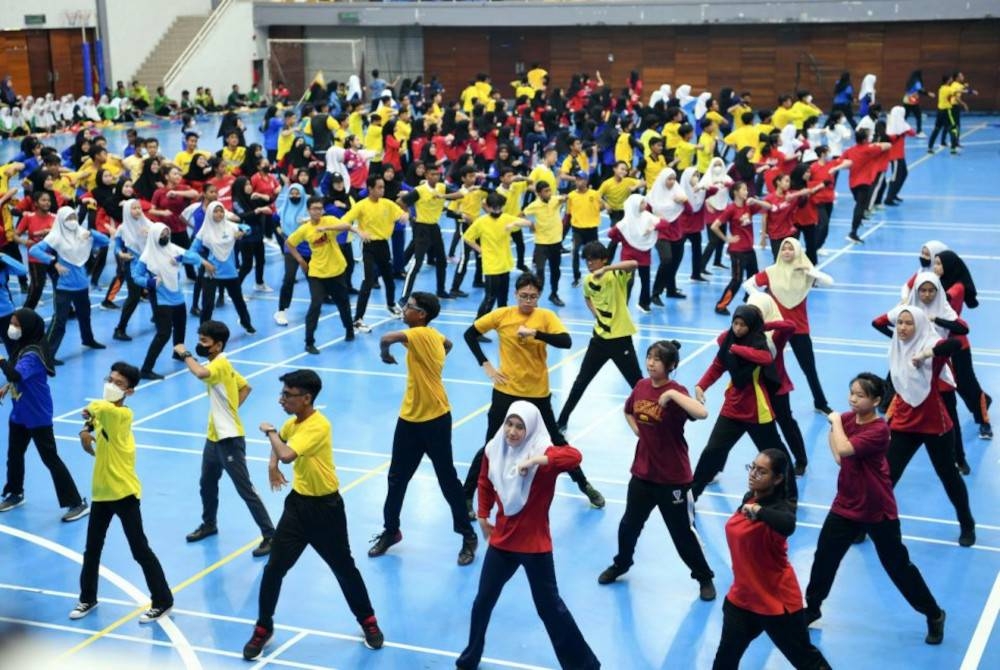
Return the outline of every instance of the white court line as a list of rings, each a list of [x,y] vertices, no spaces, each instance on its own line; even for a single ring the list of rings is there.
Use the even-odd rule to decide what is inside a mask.
[[[251,670],[259,670],[269,664],[276,662],[279,656],[304,638],[309,634],[301,630],[294,636],[282,644],[265,656],[257,663],[251,667]]]
[[[184,667],[190,670],[201,670],[202,666],[187,638],[169,617],[162,617],[155,622],[162,628],[183,661]],[[19,529],[0,524],[0,533],[4,533],[46,549],[82,566],[83,558],[81,554],[48,539]],[[112,570],[103,565],[99,568],[99,574],[133,599],[132,607],[140,606],[149,601],[143,591]]]
[[[854,252],[860,255],[889,256],[914,257],[914,253],[907,251],[888,251],[878,250],[856,249]],[[993,261],[1000,260],[1000,256],[992,255],[984,255],[968,254],[962,253],[962,259]],[[823,287],[824,291],[831,287]],[[935,227],[940,229],[940,225]],[[834,283],[833,287],[837,286]]]
[[[1000,571],[997,576],[982,612],[959,670],[975,670],[979,667],[987,645],[1000,612]]]

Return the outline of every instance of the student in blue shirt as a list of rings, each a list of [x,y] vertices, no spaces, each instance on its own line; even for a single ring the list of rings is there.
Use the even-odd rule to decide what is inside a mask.
[[[131,341],[131,337],[127,335],[126,330],[131,317],[141,301],[143,287],[135,282],[133,274],[138,258],[145,246],[146,234],[151,223],[144,213],[139,199],[133,198],[122,202],[122,223],[117,230],[114,240],[115,255],[124,266],[124,278],[128,291],[128,295],[122,309],[118,324],[113,333],[113,339],[117,341]]]
[[[224,290],[228,293],[238,314],[241,326],[251,335],[255,332],[241,288],[237,265],[236,242],[250,231],[250,227],[244,224],[237,225],[232,219],[239,220],[236,216],[228,212],[220,202],[216,201],[207,205],[204,221],[196,234],[190,251],[201,257],[207,254],[207,265],[205,265],[204,292],[202,298],[200,322],[204,323],[212,319],[217,290],[220,294]]]
[[[8,382],[0,388],[0,402],[9,393],[13,401],[8,426],[7,476],[0,507],[0,512],[6,512],[24,504],[25,455],[29,442],[34,442],[43,463],[49,470],[55,487],[60,507],[69,508],[68,512],[62,517],[63,521],[73,521],[89,514],[87,501],[81,497],[68,469],[59,456],[53,430],[53,402],[47,378],[56,376],[46,342],[44,321],[32,310],[23,308],[12,313],[6,334],[15,344],[10,360],[0,358],[0,369]]]
[[[154,308],[154,320],[156,332],[151,342],[140,371],[141,378],[149,380],[159,380],[165,378],[153,370],[155,362],[172,333],[174,345],[184,343],[186,320],[185,298],[181,288],[181,263],[193,266],[201,264],[210,275],[214,268],[196,253],[171,243],[169,228],[164,224],[155,222],[150,224],[143,251],[133,270],[133,280],[156,296],[156,304]]]
[[[47,265],[52,265],[59,274],[59,279],[55,289],[54,315],[50,323],[47,335],[49,349],[55,365],[62,365],[55,357],[65,333],[66,325],[71,309],[75,310],[83,346],[95,349],[105,349],[106,346],[96,341],[92,330],[88,272],[85,267],[94,249],[108,246],[110,240],[106,235],[80,227],[75,209],[69,207],[60,207],[57,213],[56,224],[41,242],[31,247],[29,256]]]
[[[0,254],[0,336],[6,349],[8,357],[13,355],[15,342],[9,338],[7,330],[15,310],[12,296],[8,284],[10,274],[21,278],[27,275],[27,267],[19,261],[6,254]]]
[[[282,242],[284,261],[284,271],[279,296],[278,310],[273,317],[278,326],[287,326],[288,322],[285,312],[291,305],[295,280],[300,268],[296,260],[285,247],[283,240],[293,233],[308,216],[306,204],[308,194],[303,184],[293,182],[282,191],[276,202],[279,217],[276,234]],[[296,247],[300,255],[308,261],[312,254],[306,241]]]

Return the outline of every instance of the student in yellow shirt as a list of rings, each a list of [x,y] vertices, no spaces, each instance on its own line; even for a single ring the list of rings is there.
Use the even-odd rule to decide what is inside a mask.
[[[647,190],[651,187],[657,176],[668,165],[664,151],[664,142],[663,138],[656,136],[650,143],[650,150],[649,155],[641,160],[637,167],[637,171],[645,183]]]
[[[812,95],[806,90],[797,91],[797,98],[791,108],[792,122],[797,130],[801,130],[805,120],[811,117],[820,117],[824,112],[812,102]]]
[[[640,135],[638,141],[643,150],[643,159],[649,156],[651,152],[650,144],[653,139],[662,136],[655,128],[655,119],[652,115],[645,120],[646,127]]]
[[[295,128],[296,120],[295,111],[284,111],[283,118],[284,124],[279,133],[275,161],[279,162],[288,154],[292,147],[296,136],[296,132]]]
[[[575,190],[569,193],[566,200],[566,212],[569,217],[572,234],[572,255],[573,287],[579,286],[581,277],[580,268],[580,251],[585,244],[598,239],[598,230],[601,212],[604,208],[604,202],[599,192],[589,187],[589,176],[583,172],[577,172],[575,179]]]
[[[343,223],[351,224],[357,221],[357,229],[352,229],[362,240],[362,254],[364,277],[357,300],[354,324],[354,331],[370,332],[371,328],[363,321],[371,291],[380,276],[388,310],[395,317],[401,316],[401,310],[395,302],[395,283],[390,256],[389,241],[397,221],[408,222],[410,216],[394,202],[384,198],[385,183],[380,175],[371,175],[367,181],[368,196],[354,205],[342,218]]]
[[[701,135],[696,146],[696,169],[700,174],[704,174],[708,171],[708,166],[711,160],[715,156],[716,144],[717,126],[715,122],[706,115],[703,119]]]
[[[469,260],[476,253],[462,241],[461,235],[480,215],[487,192],[477,184],[478,175],[474,166],[467,165],[459,168],[458,177],[461,185],[458,193],[462,196],[452,204],[450,216],[456,220],[455,231],[448,254],[453,257],[457,249],[461,249],[453,278],[450,294],[451,298],[465,298],[469,295],[460,288],[468,268]],[[477,261],[473,286],[481,285],[481,262]]]
[[[752,97],[750,91],[740,93],[738,102],[729,108],[728,113],[733,120],[733,130],[738,130],[748,123],[744,121],[744,115],[748,112],[753,112]]]
[[[524,197],[530,187],[531,183],[526,177],[516,174],[515,168],[509,165],[502,168],[500,174],[500,183],[495,190],[505,198],[503,212],[515,216],[519,215],[523,208]],[[530,271],[525,264],[525,243],[522,229],[516,229],[511,236],[515,246],[516,260],[516,267],[523,272]]]
[[[474,560],[478,540],[467,513],[462,488],[455,468],[452,447],[452,414],[442,377],[446,355],[452,350],[452,342],[428,324],[440,313],[440,302],[432,293],[414,292],[405,303],[402,319],[407,329],[386,334],[380,339],[381,360],[388,365],[396,365],[397,361],[390,351],[393,344],[401,344],[406,348],[407,384],[393,438],[392,455],[387,477],[388,489],[383,509],[384,529],[376,538],[368,552],[369,557],[381,556],[393,545],[401,541],[400,514],[407,487],[425,454],[431,462],[441,490],[451,511],[454,531],[464,538],[457,562],[461,566],[470,565]]]
[[[624,161],[617,161],[614,167],[613,176],[603,182],[598,189],[598,193],[601,197],[612,226],[621,220],[624,215],[624,203],[627,197],[643,186],[643,182],[638,179],[628,176],[631,167]]]
[[[110,523],[116,515],[119,519],[133,557],[141,567],[151,594],[151,607],[138,618],[141,624],[158,620],[171,610],[174,599],[160,563],[150,547],[143,529],[140,506],[141,486],[135,471],[136,446],[132,428],[133,412],[124,405],[126,397],[131,396],[140,380],[139,369],[125,362],[115,362],[105,380],[102,399],[91,401],[82,413],[87,425],[78,433],[83,450],[95,458],[93,477],[93,493],[80,581],[81,587],[79,602],[69,614],[69,619],[78,620],[96,609],[101,557]]]
[[[531,68],[526,74],[526,78],[529,85],[536,91],[542,91],[546,88],[548,81],[548,72],[542,68],[539,63],[536,62],[531,64]]]
[[[668,152],[675,149],[681,143],[681,138],[679,134],[679,130],[686,118],[684,112],[680,108],[674,107],[667,110],[668,121],[663,126],[662,132],[665,142],[665,151]]]
[[[518,400],[527,401],[537,407],[553,444],[559,447],[567,443],[558,427],[552,406],[547,360],[548,346],[568,350],[572,345],[571,337],[557,315],[549,310],[537,306],[543,288],[543,281],[532,273],[523,273],[515,282],[516,306],[498,308],[476,320],[464,333],[464,338],[479,365],[493,384],[493,388],[488,420],[486,442],[491,439],[502,424],[511,405]],[[604,498],[588,481],[580,467],[569,472],[572,479],[587,496],[592,506],[600,508],[606,504]],[[480,449],[475,455],[464,485],[466,501],[470,511],[472,498],[476,490],[484,449]],[[479,338],[491,331],[496,331],[499,341],[499,364],[495,368],[483,353]]]
[[[503,213],[505,198],[501,194],[494,192],[487,196],[485,204],[486,215],[477,218],[463,235],[464,242],[479,255],[483,267],[484,295],[477,312],[477,318],[492,310],[494,303],[503,308],[507,306],[510,273],[514,268],[514,261],[510,248],[512,232],[517,229],[532,226],[529,221]]]
[[[747,111],[742,113],[735,130],[726,135],[723,141],[728,146],[734,147],[737,152],[743,148],[750,147],[755,151],[760,143],[759,135],[760,131],[753,124],[753,111]]]
[[[434,265],[436,279],[437,297],[444,299],[452,297],[445,289],[446,269],[443,239],[439,222],[447,200],[461,199],[462,195],[458,193],[447,194],[445,185],[441,181],[440,169],[428,168],[425,174],[426,181],[421,183],[407,195],[408,202],[414,209],[415,217],[411,225],[413,252],[413,260],[404,280],[400,302],[405,303],[411,294],[415,280],[427,255],[441,260]]]
[[[333,459],[332,430],[329,420],[314,407],[316,399],[322,388],[322,381],[314,370],[300,369],[281,376],[282,388],[279,403],[283,411],[291,416],[278,431],[272,423],[263,422],[259,428],[270,442],[271,454],[267,473],[272,490],[278,491],[288,483],[278,463],[293,463],[292,490],[287,497],[273,540],[274,547],[261,577],[258,617],[251,637],[243,649],[243,659],[254,660],[260,656],[273,634],[273,617],[284,576],[295,564],[307,546],[311,546],[332,570],[351,611],[362,628],[365,645],[371,649],[380,649],[385,642],[372,607],[366,586],[350,551],[345,508]]]
[[[523,215],[534,218],[534,243],[533,262],[537,278],[544,286],[545,278],[545,265],[548,263],[551,281],[549,301],[559,307],[566,306],[558,294],[558,286],[561,275],[560,267],[563,235],[561,209],[566,196],[556,196],[551,185],[545,182],[535,184],[537,199],[524,208]]]
[[[542,183],[546,183],[555,190],[557,184],[557,180],[553,168],[557,161],[557,151],[555,147],[548,147],[544,150],[542,162],[534,167],[527,177],[529,181],[537,186]]]
[[[625,162],[630,170],[634,164],[634,157],[633,144],[635,141],[632,135],[634,126],[634,122],[631,118],[627,118],[621,122],[620,131],[615,143],[614,154],[615,161]]]
[[[224,472],[228,475],[247,506],[262,535],[262,542],[252,552],[256,558],[270,553],[274,526],[264,505],[254,487],[246,465],[245,432],[238,411],[252,390],[245,378],[236,371],[223,353],[230,336],[229,328],[223,322],[208,320],[199,325],[196,354],[209,360],[203,366],[182,342],[174,346],[174,353],[186,364],[189,371],[206,384],[209,403],[209,415],[206,439],[203,452],[200,488],[203,511],[201,525],[186,537],[188,542],[196,542],[217,534],[218,482]]]
[[[942,82],[938,90],[937,99],[937,114],[934,127],[928,143],[928,153],[934,153],[934,145],[939,133],[943,131],[951,138],[952,150],[956,153],[959,140],[958,135],[958,129],[954,113],[954,109],[956,102],[956,92],[954,78],[952,74],[947,74],[942,77]],[[946,137],[942,133],[942,147],[945,146]],[[963,89],[965,85],[959,84]]]
[[[461,110],[470,115],[475,105],[485,103],[485,98],[481,98],[481,90],[477,85],[476,80],[471,80],[461,93],[459,99],[461,103]]]
[[[536,89],[530,85],[526,73],[518,80],[511,81],[510,84],[514,90],[515,96],[515,100],[519,101],[523,99],[529,101],[534,98],[535,92]]]
[[[246,147],[239,145],[240,137],[239,132],[234,130],[227,134],[225,141],[225,146],[219,151],[218,155],[222,162],[225,174],[232,175],[242,166],[246,159]]]
[[[196,155],[201,154],[209,157],[210,153],[198,149],[199,134],[193,131],[185,132],[184,139],[185,148],[175,155],[172,162],[180,169],[182,174],[187,173],[190,164]]]
[[[369,117],[369,124],[365,132],[363,142],[363,148],[367,151],[373,152],[370,161],[373,174],[380,174],[381,170],[381,164],[384,148],[384,142],[382,130],[382,117],[378,114],[371,114]]]
[[[675,149],[674,158],[671,164],[675,171],[680,172],[694,165],[695,155],[697,147],[689,141],[693,136],[693,127],[689,124],[684,122],[679,129],[679,134],[682,140]],[[651,188],[651,182],[647,187]]]
[[[590,163],[585,153],[584,155],[582,140],[579,138],[572,138],[569,147],[569,153],[564,160],[560,168],[560,180],[569,181],[575,180],[577,174],[582,171],[589,174],[590,170]]]

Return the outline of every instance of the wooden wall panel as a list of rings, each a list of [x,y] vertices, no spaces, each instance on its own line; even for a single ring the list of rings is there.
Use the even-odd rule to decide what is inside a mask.
[[[0,76],[11,74],[15,92],[21,95],[28,95],[32,91],[31,83],[30,68],[26,38],[23,31],[0,31],[0,60],[3,64],[3,72]]]

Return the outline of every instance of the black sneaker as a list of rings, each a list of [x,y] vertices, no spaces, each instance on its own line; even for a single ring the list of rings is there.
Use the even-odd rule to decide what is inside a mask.
[[[797,462],[794,467],[794,472],[797,477],[802,477],[805,473],[807,468],[807,464],[802,462]]]
[[[144,612],[138,619],[139,623],[152,623],[167,615],[172,609],[172,605],[165,607],[152,607]]]
[[[712,578],[699,579],[699,598],[703,601],[715,601],[717,594]]]
[[[76,505],[70,508],[62,517],[62,522],[70,522],[75,521],[84,517],[90,513],[90,509],[86,499],[81,499],[81,501]]]
[[[255,660],[262,654],[263,650],[273,636],[273,631],[262,626],[256,625],[254,629],[253,633],[249,641],[245,645],[243,649],[243,658],[248,661]]]
[[[96,341],[84,342],[83,346],[96,350],[103,350],[107,348],[106,345]]]
[[[975,526],[962,529],[958,541],[959,545],[963,547],[972,547],[976,542],[976,537]]]
[[[23,494],[19,494],[7,493],[0,502],[0,513],[12,510],[24,504],[25,498]],[[471,514],[471,501],[468,501],[470,512]]]
[[[614,563],[613,563],[598,576],[598,583],[602,585],[607,585],[616,581],[619,577],[627,572],[629,568],[623,568]]]
[[[824,416],[828,416],[833,410],[826,404],[815,404],[814,408],[816,412]]]
[[[368,551],[368,557],[378,557],[384,555],[389,548],[395,544],[399,543],[402,539],[401,531],[398,530],[390,535],[390,531],[385,531],[373,537],[372,546]]]
[[[310,354],[315,355],[320,355],[320,350],[313,344],[307,344],[305,347],[305,351]]]
[[[572,281],[571,285],[574,289],[580,286],[581,280],[580,278],[576,278]]]
[[[465,500],[466,505],[467,513],[470,520],[477,520],[477,515],[476,511],[474,508],[473,502],[471,498]]]
[[[106,299],[101,302],[100,307],[107,310],[118,310],[119,306],[113,302]]]
[[[475,552],[478,546],[478,537],[473,533],[464,538],[460,552],[459,551],[457,562],[459,566],[467,566],[474,562]]]
[[[256,333],[257,332],[255,328],[254,328],[252,324],[248,323],[248,324],[243,325],[243,327],[246,333],[251,334],[251,335]]]
[[[72,620],[77,620],[86,616],[98,606],[98,602],[85,603],[85,602],[80,601],[69,614],[69,618]]]
[[[469,297],[469,294],[459,289],[453,289],[449,292],[452,299],[465,298]]]
[[[190,315],[197,317],[201,317],[201,309],[198,307],[191,307],[189,311]]]
[[[682,300],[687,298],[686,294],[680,291],[666,292],[666,297],[669,299],[680,299]]]
[[[723,315],[730,315],[730,311],[725,307],[716,307],[714,311],[715,311],[716,314]]]
[[[113,333],[113,339],[117,341],[123,341],[125,342],[132,341],[132,339],[124,330],[116,329]]]
[[[216,526],[209,526],[203,523],[202,522],[197,529],[186,536],[186,542],[197,542],[214,535],[218,534],[218,530]]]
[[[272,545],[272,537],[264,537],[259,545],[252,552],[252,556],[256,558],[266,556],[271,553]]]
[[[805,618],[807,627],[813,623],[819,620],[822,616],[821,611],[817,608],[807,607],[804,611]]]
[[[445,299],[449,300],[454,298],[454,296],[450,293],[443,291],[438,291],[440,292],[436,292],[436,296],[440,299]]]
[[[651,299],[651,304],[662,307],[664,303],[658,293],[657,295],[654,295]]]
[[[556,294],[554,293],[549,296],[550,302],[558,307],[564,307],[565,305],[564,301]]]
[[[856,233],[853,232],[848,234],[846,238],[847,240],[856,244],[862,244],[864,243],[863,239],[859,237]]]
[[[979,435],[980,439],[990,440],[993,438],[993,434],[990,422],[985,422],[979,425]]]
[[[376,650],[382,648],[384,641],[384,636],[378,625],[376,617],[373,615],[365,619],[361,624],[364,635],[364,645],[370,649]]]
[[[164,376],[151,370],[143,371],[140,374],[141,379],[146,380],[163,380]]]
[[[591,484],[588,482],[580,489],[587,497],[592,507],[600,509],[605,507],[606,502],[602,494]]]
[[[963,457],[963,459],[957,462],[956,464],[959,471],[963,476],[969,476],[971,473],[971,468],[967,461]]]
[[[931,645],[938,645],[942,643],[943,639],[946,614],[942,608],[939,616],[935,619],[927,618],[927,634],[925,638],[925,643]]]

